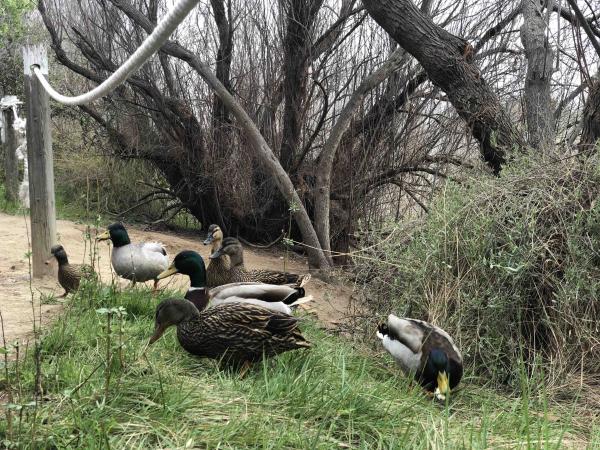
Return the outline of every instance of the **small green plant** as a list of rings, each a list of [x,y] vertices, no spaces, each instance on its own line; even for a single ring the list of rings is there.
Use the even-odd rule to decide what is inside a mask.
[[[113,317],[118,320],[118,348],[117,346],[119,365],[122,370],[124,366],[123,348],[124,344],[123,339],[123,320],[127,314],[126,310],[121,306],[118,307],[108,308],[100,308],[95,311],[100,315],[105,316],[106,320],[105,335],[105,373],[104,396],[104,401],[107,401],[110,393],[111,368],[113,359],[112,324]]]

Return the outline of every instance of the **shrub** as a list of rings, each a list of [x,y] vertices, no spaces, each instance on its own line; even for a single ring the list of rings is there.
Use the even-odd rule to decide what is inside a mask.
[[[431,207],[427,220],[408,243],[399,237],[383,239],[396,224],[392,224],[374,237],[383,244],[375,246],[366,259],[358,261],[357,279],[362,282],[370,300],[369,306],[375,315],[394,313],[432,321],[452,334],[462,349],[466,364],[478,374],[497,382],[518,385],[522,361],[530,372],[535,368],[542,368],[547,380],[562,381],[569,374],[600,375],[600,304],[598,297],[600,274],[600,206],[597,201],[600,190],[600,169],[594,161],[577,161],[572,159],[550,164],[528,159],[516,162],[499,177],[469,177],[460,183],[448,182]]]

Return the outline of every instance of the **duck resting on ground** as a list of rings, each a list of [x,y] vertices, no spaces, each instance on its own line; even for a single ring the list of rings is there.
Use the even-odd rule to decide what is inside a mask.
[[[144,282],[150,280],[154,280],[154,290],[156,290],[158,283],[158,275],[168,268],[169,262],[166,250],[162,244],[154,242],[145,242],[132,244],[125,228],[121,223],[114,223],[103,233],[97,236],[96,240],[101,241],[111,239],[114,248],[112,252],[111,261],[114,271],[121,277],[132,281],[132,286],[137,282]]]
[[[63,297],[72,292],[77,291],[82,277],[91,276],[95,273],[92,267],[88,265],[72,264],[69,263],[67,253],[62,245],[54,245],[50,251],[52,257],[45,262],[46,266],[50,264],[53,257],[58,261],[58,280],[60,285],[65,289],[65,293],[59,297]]]
[[[251,270],[247,270],[244,265],[243,254],[243,248],[238,239],[229,237],[223,240],[221,247],[210,255],[211,261],[225,255],[229,256],[231,266],[229,272],[230,273],[229,282],[261,282],[271,284],[295,284],[299,286],[304,286],[311,278],[311,274],[300,275],[291,273],[272,270],[257,269]]]
[[[288,314],[292,314],[292,308],[312,300],[312,296],[305,296],[305,291],[303,287],[283,285],[274,285],[252,282],[245,282],[231,283],[214,288],[209,291],[206,287],[206,271],[203,259],[196,251],[186,250],[177,254],[169,268],[157,276],[159,280],[178,273],[188,275],[190,282],[190,287],[184,297],[193,303],[199,311],[222,304],[238,302],[258,305],[273,311]]]
[[[148,344],[153,343],[160,338],[167,328],[173,325],[177,326],[177,337],[181,346],[191,354],[212,359],[221,359],[236,366],[242,365],[242,372],[246,371],[251,363],[261,360],[263,356],[270,357],[291,350],[310,347],[310,343],[306,341],[298,327],[298,319],[294,317],[251,304],[235,302],[223,304],[200,311],[189,301],[184,299],[168,299],[161,302],[156,308],[154,332]]]
[[[210,260],[206,269],[207,287],[210,288],[226,284],[231,282],[230,263],[229,255],[223,254],[221,256]],[[215,224],[209,225],[207,238],[203,242],[204,245],[211,245],[211,254],[215,253],[221,246],[223,239],[223,233],[219,226]]]
[[[444,400],[451,390],[459,384],[463,373],[463,365],[461,353],[450,336],[442,329],[424,321],[408,318],[400,318],[390,313],[387,322],[379,325],[377,335],[382,341],[383,346],[393,357],[405,373],[414,375],[415,379],[428,391],[433,393],[439,400]]]

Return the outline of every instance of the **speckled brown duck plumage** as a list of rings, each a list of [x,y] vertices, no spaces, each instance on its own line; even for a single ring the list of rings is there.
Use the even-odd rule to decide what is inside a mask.
[[[210,260],[206,269],[206,286],[210,288],[230,283],[232,275],[230,271],[231,267],[229,255],[221,254],[220,256]],[[208,233],[207,238],[203,241],[204,245],[211,245],[211,254],[213,254],[220,248],[223,241],[223,233],[219,226],[215,224],[211,224],[208,229]]]
[[[58,263],[58,280],[60,285],[65,289],[65,293],[60,297],[64,297],[68,294],[77,290],[81,281],[82,277],[92,275],[94,272],[92,268],[88,265],[78,265],[70,264],[65,250],[62,245],[56,245],[51,248],[51,253]],[[51,258],[45,262],[49,264],[52,258]]]
[[[243,303],[225,303],[200,312],[190,301],[182,299],[170,299],[162,301],[157,307],[155,318],[155,330],[150,340],[150,345],[161,337],[167,328],[173,325],[177,326],[177,337],[181,346],[191,354],[212,359],[222,359],[235,365],[246,364],[258,361],[264,356],[269,357],[291,350],[310,347],[310,343],[306,341],[298,327],[298,319],[289,315],[275,312],[259,306]]]
[[[224,255],[229,256],[231,267],[229,271],[230,274],[228,283],[239,282],[260,282],[270,284],[294,284],[301,287],[305,285],[310,279],[310,274],[301,275],[285,272],[270,270],[259,269],[247,270],[244,265],[243,256],[243,248],[237,239],[228,237],[224,239],[220,248],[210,256],[211,261],[220,258]]]

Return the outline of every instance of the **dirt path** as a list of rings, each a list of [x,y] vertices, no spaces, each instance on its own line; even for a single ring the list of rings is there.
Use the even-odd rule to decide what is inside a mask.
[[[30,282],[27,253],[29,249],[25,219],[21,216],[13,216],[0,213],[0,227],[2,239],[0,241],[0,310],[4,324],[4,331],[7,343],[30,335],[33,328],[32,311],[32,293],[36,307],[36,317],[39,317],[39,305],[41,300],[41,310],[42,324],[57,318],[62,306],[60,302],[52,301],[52,297],[61,295],[63,291],[54,277],[48,277]],[[325,283],[313,277],[306,290],[316,298],[311,304],[312,309],[320,320],[326,325],[339,321],[346,314],[351,294],[350,289]],[[196,237],[181,237],[171,233],[148,232],[129,227],[129,233],[133,242],[148,240],[161,242],[166,246],[171,259],[180,251],[186,249],[196,250],[206,259],[209,253],[209,248],[202,245],[204,232]],[[75,263],[89,262],[90,243],[85,238],[86,226],[59,219],[57,226],[59,241],[66,249],[70,262]],[[245,263],[247,268],[266,268],[280,270],[284,270],[284,258],[274,253],[245,248]],[[100,279],[109,283],[115,278],[125,288],[129,281],[119,279],[112,273],[109,254],[109,245],[101,243],[98,248]],[[286,270],[298,273],[307,272],[308,266],[304,259],[295,256],[286,263]],[[162,282],[161,287],[166,286],[187,289],[188,284],[187,277],[176,276]],[[52,263],[56,272],[56,262]]]

